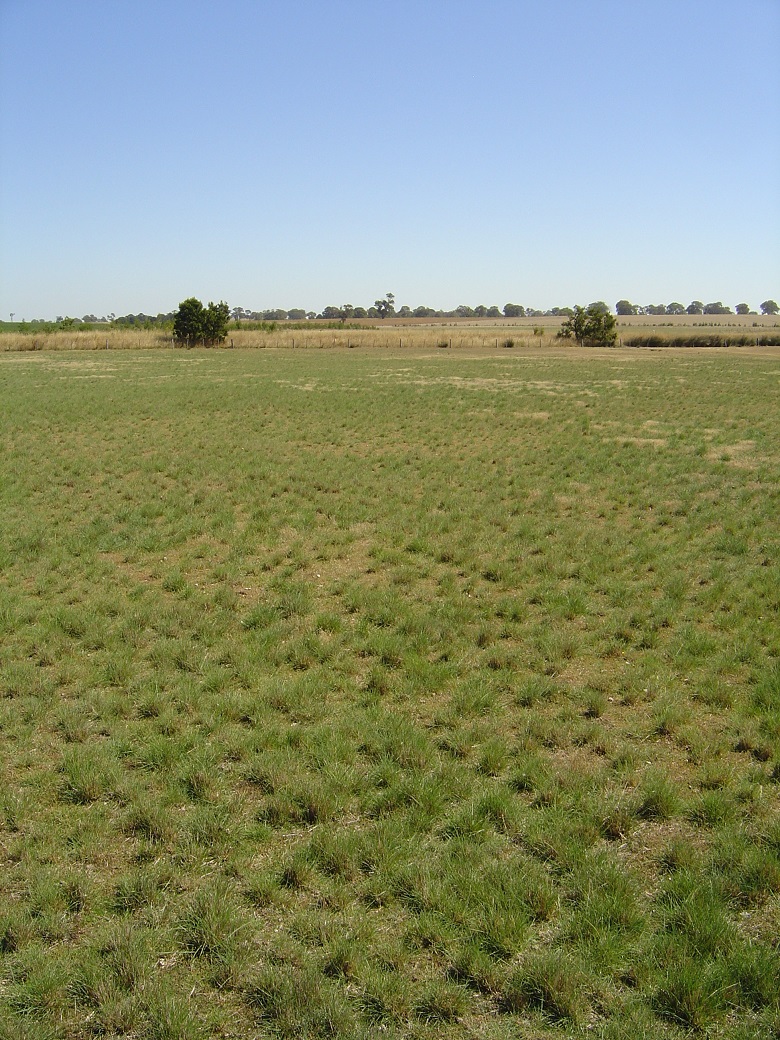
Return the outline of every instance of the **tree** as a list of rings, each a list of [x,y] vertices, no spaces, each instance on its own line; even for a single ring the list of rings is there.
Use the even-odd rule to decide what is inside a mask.
[[[574,338],[579,346],[612,346],[617,338],[616,325],[616,318],[608,311],[601,310],[597,305],[592,304],[586,308],[575,306],[573,315],[563,323],[559,335],[563,338]]]
[[[222,300],[219,304],[209,303],[204,313],[204,342],[211,345],[223,342],[227,336],[230,313],[227,303]]]
[[[703,314],[704,310],[704,306],[702,302],[698,301],[692,301],[686,309],[686,313],[690,315],[699,315]]]
[[[203,338],[203,316],[204,308],[202,302],[194,296],[181,302],[174,318],[174,338],[179,342],[191,346]]]
[[[385,298],[383,299],[376,300],[374,306],[379,317],[383,319],[394,313],[394,304],[395,298],[393,293],[388,292]]]
[[[352,304],[344,304],[340,310],[340,316],[342,323],[346,323],[354,314],[355,309]]]
[[[661,304],[655,305],[645,305],[644,311],[646,315],[660,316],[666,314],[666,306]]]
[[[763,315],[776,315],[780,311],[780,307],[775,301],[770,299],[761,303],[760,308]]]
[[[515,317],[524,317],[526,313],[525,308],[521,305],[510,303],[506,303],[503,309],[504,316],[508,318]]]
[[[681,303],[677,302],[673,302],[668,304],[666,308],[666,315],[683,315],[685,312],[685,308]]]
[[[342,316],[339,308],[331,305],[325,307],[321,313],[320,317],[324,319],[333,320],[341,319]]]
[[[181,302],[174,316],[174,336],[176,341],[190,347],[198,343],[205,345],[212,345],[226,340],[230,315],[230,309],[226,303],[215,304],[211,301],[205,309],[200,299],[192,297]]]
[[[501,318],[501,313],[499,309],[496,305],[492,305],[494,306],[489,307],[487,313],[487,317],[492,318]]]
[[[587,309],[602,313],[611,313],[609,307],[605,302],[601,301],[597,301],[590,304]]]
[[[636,315],[638,308],[627,300],[623,299],[618,301],[615,306],[616,314],[620,316]]]
[[[735,307],[736,314],[741,315],[748,315],[750,312],[749,304],[745,303],[740,303]]]
[[[721,301],[711,303],[706,304],[703,309],[703,313],[706,315],[723,315],[732,313],[730,307],[723,305]]]

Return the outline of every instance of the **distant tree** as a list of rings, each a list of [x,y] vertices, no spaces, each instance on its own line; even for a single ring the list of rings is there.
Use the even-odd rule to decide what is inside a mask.
[[[504,316],[508,318],[515,317],[524,317],[526,313],[525,308],[521,305],[510,303],[506,303],[503,309]]]
[[[501,312],[498,307],[494,305],[489,308],[487,312],[487,317],[492,318],[501,318]]]
[[[479,318],[483,318],[487,316],[487,307],[484,305],[478,305],[474,310],[474,315]]]
[[[749,304],[745,303],[740,303],[735,307],[736,314],[741,315],[748,315],[750,312]]]
[[[732,313],[731,308],[727,306],[723,305],[721,301],[717,301],[717,302],[706,304],[703,309],[703,313],[706,315],[723,315]]]
[[[761,303],[760,308],[763,315],[776,315],[780,311],[780,307],[775,301],[770,299]]]
[[[367,316],[372,319],[379,318],[380,316],[380,311],[374,306],[367,309]]]
[[[467,318],[474,317],[475,313],[473,309],[469,306],[465,305],[459,305],[456,309],[456,315],[461,318]]]
[[[404,305],[397,311],[397,316],[403,318],[407,318],[412,317],[412,311],[408,305]]]
[[[324,307],[320,315],[321,318],[331,320],[337,320],[341,319],[341,312],[340,308],[331,305]]]
[[[666,315],[666,306],[661,304],[655,305],[650,304],[644,307],[644,312],[649,315],[657,316]]]
[[[424,306],[419,306],[413,310],[413,316],[419,318],[431,317],[435,316],[435,311],[431,308]]]
[[[699,301],[692,301],[686,309],[686,313],[690,315],[700,315],[704,313],[704,304]]]
[[[579,346],[612,346],[617,338],[616,325],[616,318],[610,312],[599,309],[596,305],[592,304],[586,308],[575,306],[573,315],[566,320],[562,326],[559,335],[564,338],[574,338]]]
[[[346,323],[354,314],[355,307],[351,304],[344,304],[340,309],[340,313],[339,315],[342,323]]]
[[[606,303],[602,301],[597,301],[590,304],[587,309],[590,311],[592,310],[601,313],[611,314],[610,309]]]
[[[224,341],[227,336],[228,326],[230,318],[230,309],[226,303],[215,304],[211,301],[205,309],[200,300],[193,297],[181,302],[174,316],[174,338],[180,343],[190,346],[200,343],[211,345]]]
[[[306,310],[298,308],[293,308],[288,311],[288,319],[295,321],[303,321],[306,317]]]
[[[638,309],[637,306],[631,303],[627,300],[623,299],[618,301],[615,306],[616,315],[623,316],[635,315]]]
[[[368,313],[366,309],[362,307],[355,307],[353,317],[356,319],[362,319],[367,317]]]
[[[376,300],[374,306],[379,317],[384,320],[388,315],[392,315],[394,311],[395,298],[393,293],[388,292],[384,299]]]
[[[681,303],[677,302],[673,302],[668,304],[666,308],[666,315],[681,315],[685,313],[685,308]]]

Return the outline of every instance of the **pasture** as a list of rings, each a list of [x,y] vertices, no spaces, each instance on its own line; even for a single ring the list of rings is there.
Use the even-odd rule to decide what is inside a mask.
[[[780,1035],[780,349],[587,352],[534,341],[533,329],[512,351],[484,342],[443,350],[438,342],[352,349],[8,351],[0,355],[0,1036],[3,1040],[296,1038],[681,1038],[690,1034],[746,1040]]]

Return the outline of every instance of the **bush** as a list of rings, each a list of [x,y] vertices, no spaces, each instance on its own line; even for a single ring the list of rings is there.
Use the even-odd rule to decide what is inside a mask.
[[[210,302],[205,308],[200,300],[193,297],[181,302],[174,318],[174,336],[176,341],[189,347],[199,343],[205,346],[220,343],[226,340],[230,315],[229,306],[224,301],[217,304]]]
[[[573,315],[564,322],[559,333],[561,338],[574,338],[579,346],[591,346],[602,347],[614,345],[617,337],[616,328],[616,318],[612,315],[604,307],[597,304],[593,304],[586,308],[576,305]]]

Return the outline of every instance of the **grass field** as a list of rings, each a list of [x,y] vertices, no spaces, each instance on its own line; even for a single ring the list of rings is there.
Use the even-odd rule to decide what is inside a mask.
[[[602,352],[533,347],[481,349],[25,352],[0,354],[0,1036],[4,1040],[376,1037],[551,1038],[780,1038],[780,350]]]

